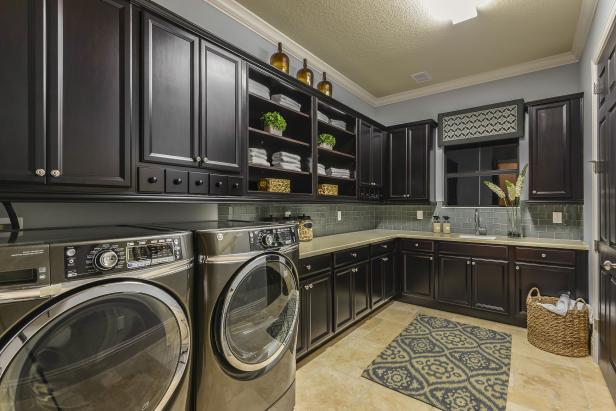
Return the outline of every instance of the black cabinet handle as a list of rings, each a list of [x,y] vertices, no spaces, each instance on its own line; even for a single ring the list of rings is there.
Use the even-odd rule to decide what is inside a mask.
[[[175,185],[179,185],[182,184],[183,181],[182,178],[177,178],[173,180],[173,182]]]
[[[219,181],[215,183],[215,186],[218,187],[222,187],[223,183],[222,181]]]
[[[153,184],[158,182],[158,178],[155,176],[153,176],[148,179],[148,182]]]
[[[204,184],[204,180],[200,179],[198,180],[194,183],[198,186],[200,186]]]

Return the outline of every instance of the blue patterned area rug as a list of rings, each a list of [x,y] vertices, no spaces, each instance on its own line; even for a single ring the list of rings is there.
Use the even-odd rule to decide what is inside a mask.
[[[482,411],[505,410],[506,406],[510,367],[511,349],[511,338],[510,334],[430,316],[419,315],[402,333],[398,335],[378,357],[364,371],[362,376],[389,388],[443,410],[478,410]]]

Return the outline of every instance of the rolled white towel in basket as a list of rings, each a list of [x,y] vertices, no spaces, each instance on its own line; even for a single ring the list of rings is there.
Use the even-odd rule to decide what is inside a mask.
[[[537,304],[541,306],[549,311],[554,313],[560,316],[565,316],[569,310],[576,309],[580,310],[584,308],[584,303],[578,302],[576,307],[576,300],[571,299],[568,294],[562,294],[556,304],[539,303]]]

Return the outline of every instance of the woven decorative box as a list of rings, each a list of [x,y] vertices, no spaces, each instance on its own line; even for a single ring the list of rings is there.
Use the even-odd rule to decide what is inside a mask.
[[[268,192],[291,193],[291,182],[289,179],[267,178],[260,178],[258,185],[258,190]]]
[[[318,187],[318,194],[320,195],[324,195],[337,196],[338,194],[338,185],[332,184],[319,184]]]

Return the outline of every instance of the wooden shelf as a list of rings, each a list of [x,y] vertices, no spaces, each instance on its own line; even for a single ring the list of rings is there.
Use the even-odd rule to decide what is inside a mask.
[[[330,155],[341,157],[354,160],[356,157],[353,155],[338,151],[321,147],[318,147],[319,153],[326,153]]]
[[[321,121],[323,120],[318,120],[318,124],[323,126],[331,128],[333,130],[334,130],[345,133],[351,136],[355,136],[355,133],[343,128],[339,127],[327,122]]]
[[[317,197],[320,199],[329,199],[333,200],[340,199],[356,199],[357,197],[353,195],[349,196],[350,195],[322,195],[318,194]]]
[[[250,169],[264,170],[272,172],[280,172],[289,174],[302,175],[309,175],[312,173],[307,171],[303,171],[289,170],[278,167],[272,166],[270,166],[272,167],[249,164]]]
[[[311,145],[308,143],[288,137],[280,136],[266,132],[267,131],[257,129],[249,126],[249,132],[254,135],[255,134],[282,143],[286,143],[293,144],[309,148]]]
[[[289,113],[292,113],[305,118],[310,118],[310,115],[301,111],[293,109],[281,104],[253,93],[248,92],[250,97],[264,103],[269,104],[280,109]]]
[[[321,178],[334,180],[343,181],[354,182],[357,180],[353,178],[340,177],[324,175],[319,174],[318,177]]]

